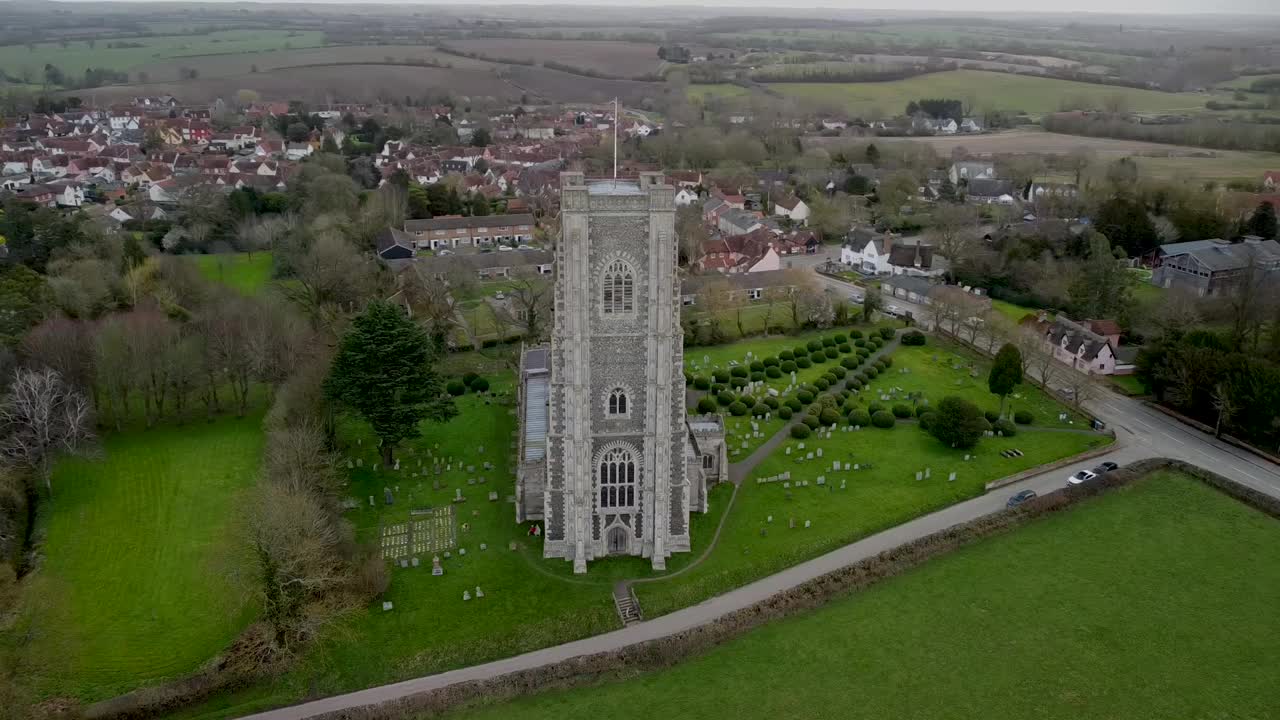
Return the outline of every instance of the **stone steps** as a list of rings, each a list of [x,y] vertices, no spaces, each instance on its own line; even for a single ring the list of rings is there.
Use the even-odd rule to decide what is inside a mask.
[[[623,626],[628,626],[642,621],[642,615],[638,600],[628,587],[615,588],[614,594],[615,606]]]

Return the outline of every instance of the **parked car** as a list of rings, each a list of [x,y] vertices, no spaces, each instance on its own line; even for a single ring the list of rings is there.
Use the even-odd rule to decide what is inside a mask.
[[[1081,470],[1071,476],[1068,480],[1068,485],[1079,485],[1084,483],[1097,477],[1097,474],[1088,470]]]
[[[1005,507],[1014,508],[1038,496],[1035,491],[1028,489],[1020,492],[1010,497]]]
[[[1116,470],[1119,466],[1115,462],[1106,461],[1093,468],[1092,471],[1096,476]]]

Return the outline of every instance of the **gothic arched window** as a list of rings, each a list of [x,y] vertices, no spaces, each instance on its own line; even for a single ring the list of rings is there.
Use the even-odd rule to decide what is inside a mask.
[[[613,416],[628,415],[628,401],[626,393],[622,388],[615,388],[610,392],[607,403],[607,415]]]
[[[635,493],[636,489],[635,464],[631,451],[623,447],[612,447],[602,454],[599,463],[598,485],[600,494],[600,509],[614,509],[631,508],[635,506]]]
[[[616,260],[609,265],[602,278],[602,311],[606,314],[630,313],[633,309],[634,297],[634,273],[628,264],[620,260]]]

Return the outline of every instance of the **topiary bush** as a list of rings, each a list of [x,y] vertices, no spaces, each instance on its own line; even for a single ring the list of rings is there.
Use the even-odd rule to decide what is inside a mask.
[[[765,380],[765,373],[761,371],[762,372],[752,372],[750,376],[750,382],[761,382]]]
[[[804,407],[804,403],[797,397],[790,397],[783,404],[794,412],[799,412]]]
[[[720,406],[728,406],[737,401],[737,397],[734,393],[727,391],[717,394],[717,401]]]
[[[729,412],[735,416],[741,416],[746,415],[749,409],[746,404],[740,401],[736,401],[728,406]]]
[[[793,412],[791,408],[785,406],[778,409],[778,416],[784,420],[788,420],[792,418]]]
[[[854,425],[865,427],[871,424],[872,419],[870,414],[866,409],[858,408],[849,413],[849,422]]]
[[[903,419],[909,418],[913,415],[912,408],[908,405],[899,403],[894,405],[892,408],[892,413],[896,418]]]
[[[983,417],[990,423],[995,423],[999,418],[999,413],[995,411],[987,410],[983,412]]]
[[[834,347],[826,347],[823,352],[824,356],[828,359],[836,359],[839,355],[839,351]]]
[[[473,392],[481,393],[488,392],[490,385],[488,380],[482,377],[476,379],[471,383],[470,388]]]
[[[778,366],[780,363],[779,357],[774,356],[763,358],[762,363],[765,367]]]
[[[849,343],[845,342],[838,345],[837,348],[838,352],[842,354],[847,354],[852,351],[852,347]]]
[[[740,389],[745,387],[748,383],[748,379],[744,377],[734,377],[730,379],[730,386],[736,389]]]
[[[811,430],[807,425],[800,423],[791,427],[790,433],[793,438],[798,439],[805,439],[811,436]]]
[[[709,396],[704,396],[698,401],[697,408],[698,412],[704,414],[714,413],[718,410],[716,400]]]
[[[926,412],[919,416],[918,421],[919,427],[925,431],[929,431],[934,422],[937,417],[937,414],[933,412]]]
[[[861,390],[864,385],[863,382],[854,377],[848,380],[847,386],[855,390]]]
[[[891,339],[894,337],[895,333],[894,329],[889,327],[881,327],[878,331],[880,338],[886,341]]]
[[[1033,423],[1034,417],[1030,411],[1026,410],[1019,410],[1014,413],[1013,418],[1016,423],[1024,425],[1029,425]]]
[[[872,414],[885,410],[885,406],[881,402],[877,401],[871,401],[868,406],[868,411]]]
[[[798,345],[791,349],[794,355],[794,359],[799,359],[808,355],[811,351],[802,345]]]
[[[466,372],[462,377],[462,383],[468,388],[472,387],[473,382],[479,378],[478,374],[474,372]]]
[[[751,409],[751,414],[756,417],[762,417],[771,412],[771,408],[762,402],[757,402]]]
[[[844,373],[843,368],[837,368],[830,370],[822,376],[827,380],[829,384],[835,384],[844,377]]]
[[[814,382],[815,387],[820,391],[826,390],[830,386],[830,382],[829,382],[824,378],[819,378]]]
[[[813,401],[815,396],[814,393],[808,390],[802,389],[797,392],[795,398],[797,400],[802,404],[807,404]]]
[[[887,412],[882,411],[872,414],[871,421],[874,426],[885,429],[891,428],[895,425],[896,421],[893,415]]]
[[[786,360],[781,363],[780,368],[783,373],[788,373],[795,372],[798,366],[796,361],[790,360]]]
[[[855,379],[859,381],[861,384],[865,385],[869,382],[869,378],[864,370],[855,374]]]
[[[869,349],[865,347],[860,347],[862,348],[857,348],[856,352],[860,361],[862,361],[869,357],[871,353]]]
[[[863,338],[859,337],[854,339],[853,343],[855,347],[862,348],[866,346],[868,342]]]
[[[854,357],[847,357],[843,358],[840,364],[844,367],[850,370],[853,370],[857,368],[859,364],[859,360]]]
[[[765,365],[761,360],[757,360],[750,363],[749,368],[751,372],[763,372]]]
[[[929,407],[926,403],[922,402],[918,404],[915,410],[916,417],[921,417],[930,411]]]
[[[765,373],[764,373],[767,378],[774,379],[780,378],[784,372],[777,366],[766,366]]]
[[[804,418],[802,422],[812,429],[816,429],[822,424],[816,415],[810,414]]]
[[[846,334],[838,332],[832,336],[832,338],[837,346],[846,342],[848,338]]]
[[[730,376],[729,371],[724,369],[715,369],[712,374],[714,381],[717,383],[723,384],[728,383]]]
[[[806,346],[808,351],[812,353],[821,350],[823,346],[822,341],[818,339],[814,339],[809,341]]]
[[[820,364],[826,361],[826,355],[821,351],[816,351],[810,354],[809,358],[811,362],[816,364]]]
[[[871,365],[874,367],[880,372],[883,372],[887,366],[887,364],[883,358],[879,358]]]
[[[853,340],[862,339],[863,337],[863,331],[856,329],[851,329],[849,332],[849,338]]]
[[[453,396],[462,396],[466,391],[466,386],[462,380],[451,380],[446,385],[446,391]]]
[[[828,336],[821,339],[823,347],[834,347],[837,343],[833,337]]]
[[[711,385],[711,379],[704,376],[698,376],[694,378],[693,385],[698,390],[706,391],[710,389]]]
[[[806,354],[806,356],[799,357],[794,361],[797,367],[801,369],[806,369],[812,366],[812,362],[810,358]]]
[[[1014,423],[1008,419],[1000,419],[992,424],[992,429],[1006,437],[1011,437],[1017,434],[1017,429]]]
[[[905,346],[922,346],[926,344],[926,336],[918,330],[911,330],[904,334],[901,339],[901,344]]]
[[[763,399],[763,403],[772,409],[777,409],[780,404],[778,398],[773,396],[767,396]]]
[[[791,350],[787,350],[783,349],[778,355],[778,359],[783,362],[790,361],[794,359],[794,354]]]
[[[714,395],[718,395],[728,389],[727,385],[719,384],[713,384],[710,389],[710,394]]]
[[[819,414],[819,419],[824,426],[829,426],[838,423],[841,417],[839,413],[835,408],[827,407],[822,410]]]
[[[870,378],[875,378],[879,373],[877,369],[873,366],[865,368],[865,374]]]
[[[748,373],[747,367],[740,365],[730,368],[730,374],[732,377],[743,378],[747,377]]]
[[[880,358],[886,368],[892,365],[893,362],[892,355],[885,355]]]

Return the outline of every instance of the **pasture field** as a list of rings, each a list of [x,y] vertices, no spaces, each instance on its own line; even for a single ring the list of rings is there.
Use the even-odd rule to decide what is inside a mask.
[[[428,46],[404,45],[359,45],[283,50],[269,50],[261,52],[200,57],[198,68],[203,79],[243,75],[255,72],[264,73],[282,69],[321,65],[376,63],[383,63],[389,59],[393,63],[408,63],[426,61],[461,70],[490,69],[494,67],[491,63],[439,52]],[[139,66],[135,70],[147,72],[151,82],[178,80],[178,69],[172,62],[160,60]],[[367,68],[375,72],[380,72],[380,68]]]
[[[222,283],[245,295],[254,295],[261,291],[270,280],[273,264],[272,254],[267,252],[237,253],[195,255],[191,257],[203,276],[210,281]]]
[[[257,611],[251,594],[233,582],[245,548],[237,529],[244,493],[254,484],[262,448],[261,414],[117,433],[104,440],[104,458],[60,461],[53,476],[53,498],[44,504],[37,529],[44,534],[42,565],[24,582],[13,626],[0,633],[0,641],[24,669],[24,681],[38,697],[65,696],[91,702],[192,671],[225,648]]]
[[[132,72],[152,66],[173,66],[176,78],[176,65],[188,65],[199,70],[207,60],[183,59],[192,56],[251,53],[280,49],[317,47],[324,44],[324,33],[311,31],[257,30],[227,30],[200,36],[169,36],[103,39],[90,46],[88,41],[72,41],[64,49],[59,42],[35,44],[32,49],[22,45],[0,47],[0,66],[11,74],[21,77],[23,68],[30,68],[36,82],[41,82],[44,65],[49,62],[72,76],[82,76],[86,68],[93,67]],[[109,47],[123,43],[142,47]]]
[[[478,720],[517,717],[534,720],[592,715],[647,717],[677,704],[686,718],[934,718],[965,717],[1066,719],[1096,717],[1135,720],[1154,717],[1270,717],[1274,710],[1274,658],[1280,651],[1280,619],[1271,606],[1280,589],[1280,523],[1188,477],[1164,471],[1065,511],[1038,519],[1010,533],[980,541],[812,612],[769,624],[669,669],[594,687],[547,693],[505,704],[459,711],[451,717]]]
[[[503,38],[473,38],[461,40],[450,40],[445,44],[466,52],[474,52],[487,57],[510,59],[531,60],[540,63],[549,61],[624,77],[631,77],[657,71],[662,63],[657,54],[658,46],[654,44],[613,41],[517,39]]]

